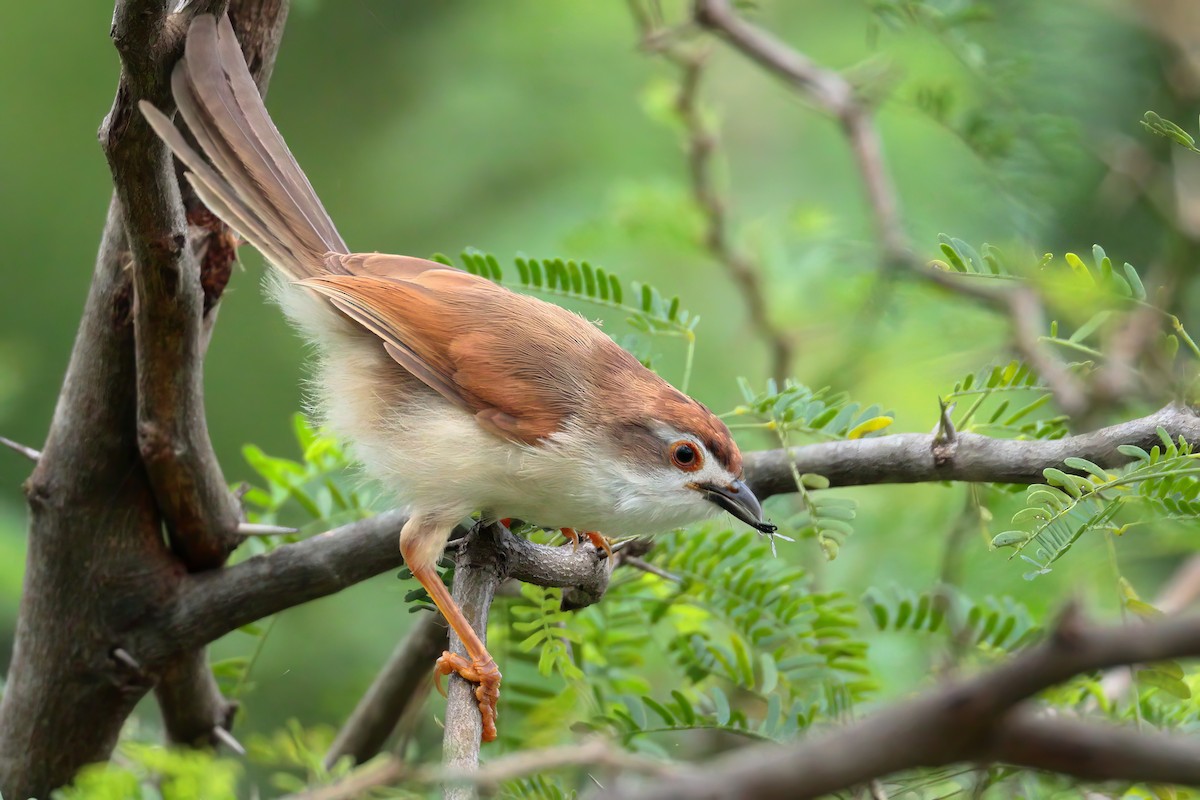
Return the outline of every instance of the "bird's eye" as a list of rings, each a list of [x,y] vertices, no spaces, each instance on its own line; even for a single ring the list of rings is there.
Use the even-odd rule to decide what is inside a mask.
[[[694,445],[686,441],[675,442],[671,447],[671,459],[673,464],[680,469],[689,472],[696,471],[702,466],[703,458]]]

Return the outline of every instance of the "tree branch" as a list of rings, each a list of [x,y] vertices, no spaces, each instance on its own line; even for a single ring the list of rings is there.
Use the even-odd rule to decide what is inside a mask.
[[[404,713],[428,691],[434,662],[448,646],[446,624],[437,613],[425,613],[397,646],[338,734],[325,757],[325,765],[329,767],[348,754],[356,764],[365,763],[379,753]]]
[[[336,592],[391,569],[399,568],[403,563],[398,546],[399,531],[408,517],[403,511],[390,511],[318,535],[298,543],[289,544],[221,570],[189,575],[171,606],[171,639],[199,647],[241,626],[286,609]],[[609,579],[609,566],[590,548],[556,547],[536,544],[500,528],[496,545],[504,560],[506,577],[543,586],[577,587],[593,599],[602,596]]]
[[[656,800],[660,798],[815,798],[908,768],[938,766],[965,761],[998,762],[1057,771],[1090,780],[1114,779],[1200,785],[1200,743],[1193,739],[1038,716],[1028,701],[1035,694],[1075,675],[1121,664],[1152,662],[1200,655],[1200,619],[1173,620],[1139,628],[1086,626],[1070,608],[1048,640],[988,672],[899,703],[845,727],[788,746],[764,745],[748,747],[721,758],[708,768],[639,790],[603,795],[631,800]]]
[[[70,780],[81,765],[107,759],[128,714],[152,685],[161,680],[160,698],[170,698],[163,714],[173,731],[197,728],[193,721],[211,715],[209,728],[227,721],[210,677],[196,671],[203,654],[186,652],[156,627],[178,588],[184,569],[162,542],[163,514],[174,514],[174,488],[192,503],[217,500],[197,513],[208,514],[229,497],[216,470],[171,486],[154,458],[143,459],[138,424],[161,412],[169,417],[168,426],[184,426],[181,451],[166,453],[167,462],[186,463],[198,453],[209,453],[199,401],[199,360],[203,347],[196,321],[200,314],[194,261],[178,237],[185,234],[174,173],[162,145],[134,112],[136,99],[145,98],[169,108],[168,76],[180,52],[188,16],[197,11],[223,8],[217,0],[193,3],[179,14],[169,14],[164,0],[124,0],[115,8],[112,33],[123,64],[116,98],[99,134],[118,191],[109,211],[88,298],[44,450],[25,489],[30,511],[29,550],[14,652],[0,709],[0,792],[9,797],[44,797]],[[174,528],[177,547],[196,567],[227,546],[202,529],[184,543]],[[280,2],[246,0],[247,20],[261,13],[279,26]],[[180,364],[167,362],[173,354],[182,359],[181,377],[171,377]],[[182,401],[178,408],[164,407],[173,395]],[[138,281],[136,310],[131,275]],[[279,43],[276,35],[264,55]],[[258,69],[270,64],[259,56]]]
[[[182,652],[162,669],[155,693],[161,711],[168,740],[173,744],[214,748],[226,741],[217,730],[231,731],[238,706],[236,702],[226,700],[221,693],[209,666],[206,648],[192,648]]]
[[[1050,466],[1077,473],[1063,464],[1064,459],[1075,455],[1110,469],[1129,463],[1130,459],[1117,451],[1118,445],[1131,444],[1148,449],[1161,443],[1156,430],[1161,426],[1173,439],[1182,436],[1190,442],[1200,442],[1200,417],[1188,406],[1171,404],[1148,416],[1086,433],[1055,440],[1026,440],[998,439],[958,431],[950,441],[939,441],[936,434],[898,434],[862,439],[820,443],[779,450],[748,453],[745,458],[747,481],[760,498],[795,491],[792,463],[802,473],[813,472],[827,477],[833,486],[942,481],[995,482],[1031,484],[1044,482],[1042,471]]]
[[[728,0],[695,0],[694,16],[698,24],[715,32],[747,57],[792,87],[841,124],[849,141],[864,188],[886,264],[910,267],[918,264],[912,252],[901,224],[895,189],[888,174],[878,135],[874,127],[869,107],[861,101],[853,85],[838,72],[824,68],[763,30],[745,21],[735,13]]]
[[[1111,469],[1130,461],[1116,450],[1120,444],[1134,444],[1148,449],[1159,443],[1157,430],[1160,426],[1171,436],[1200,442],[1200,417],[1188,407],[1172,404],[1147,417],[1059,440],[1002,440],[958,431],[948,442],[932,434],[901,434],[748,453],[745,459],[748,483],[760,498],[795,491],[791,461],[801,473],[821,473],[835,486],[942,481],[1041,483],[1046,467],[1065,469],[1064,458],[1079,456]],[[172,639],[198,647],[257,619],[335,592],[403,564],[396,542],[406,516],[398,510],[359,521],[220,570],[189,575],[170,609]],[[538,545],[504,531],[499,538],[508,577],[544,586],[577,587],[594,600],[602,595],[610,574],[606,559],[598,559],[593,550]]]
[[[702,243],[709,253],[724,269],[741,295],[751,325],[767,346],[770,354],[770,374],[781,384],[789,374],[795,343],[787,331],[773,321],[769,312],[760,264],[731,241],[727,198],[720,193],[714,174],[715,162],[720,142],[718,134],[705,119],[700,100],[700,88],[707,60],[707,52],[682,46],[666,31],[660,30],[638,0],[630,0],[630,7],[641,34],[643,47],[649,52],[659,54],[680,70],[680,82],[675,101],[675,112],[685,131],[688,169],[693,201],[703,217],[704,225]]]
[[[203,359],[218,299],[227,281],[235,252],[217,225],[196,241],[191,241],[189,223],[196,211],[186,215],[172,156],[136,109],[138,100],[149,99],[166,112],[174,108],[167,80],[181,52],[189,21],[197,13],[225,14],[226,1],[216,0],[194,3],[182,13],[168,14],[165,5],[126,1],[115,8],[112,37],[123,62],[122,79],[114,105],[101,128],[100,137],[111,170],[133,256],[135,357],[137,380],[137,439],[140,456],[175,552],[191,571],[219,567],[239,542],[240,506],[229,491],[209,438],[203,400]],[[162,668],[156,692],[169,738],[176,743],[216,745],[231,728],[236,705],[225,700],[207,666],[206,651],[201,647],[173,654]],[[285,0],[253,0],[235,3],[232,10],[242,48],[254,68],[262,92],[279,46],[286,10]],[[203,271],[193,246],[204,250]]]
[[[1073,418],[1090,410],[1091,402],[1082,382],[1068,370],[1058,355],[1040,344],[1038,338],[1045,329],[1040,300],[1032,290],[1024,287],[1011,291],[976,286],[952,273],[930,268],[916,256],[902,225],[898,197],[889,173],[870,105],[860,95],[852,83],[835,70],[824,68],[762,29],[742,19],[727,0],[695,0],[694,17],[699,25],[713,31],[754,63],[780,79],[840,123],[846,137],[863,186],[886,269],[900,268],[917,278],[981,304],[1008,317],[1015,348],[1046,381],[1061,409]]]
[[[187,223],[172,156],[135,107],[144,98],[169,113],[173,108],[168,77],[181,52],[191,13],[224,13],[225,1],[199,2],[185,14],[170,15],[165,4],[154,0],[129,0],[116,4],[111,35],[123,65],[117,97],[98,134],[112,173],[133,257],[135,350],[137,369],[137,430],[139,450],[174,547],[191,570],[218,567],[239,542],[235,531],[239,515],[209,441],[203,405],[203,300],[199,265],[189,244]]]
[[[461,541],[455,561],[455,570],[452,591],[454,599],[477,634],[486,643],[487,625],[490,608],[497,589],[506,578],[504,535],[513,536],[499,523],[476,527]],[[443,739],[443,763],[446,768],[462,772],[471,772],[478,768],[481,743],[482,723],[475,694],[475,685],[454,674],[449,677]],[[474,800],[478,796],[471,786],[446,786],[444,793],[445,800]],[[452,628],[449,632],[450,651],[466,658],[467,652],[456,632]]]

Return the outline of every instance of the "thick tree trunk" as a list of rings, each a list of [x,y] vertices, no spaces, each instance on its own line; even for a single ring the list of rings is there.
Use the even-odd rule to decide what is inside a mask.
[[[112,33],[125,65],[114,106],[100,134],[119,192],[131,206],[112,201],[88,299],[45,448],[26,488],[30,517],[28,556],[13,657],[0,707],[0,793],[9,798],[46,797],[87,763],[108,760],[128,713],[155,686],[173,741],[211,742],[214,727],[229,725],[232,708],[216,690],[201,648],[173,641],[171,612],[190,568],[218,565],[232,542],[228,506],[206,501],[183,512],[222,515],[222,529],[179,518],[189,485],[211,499],[224,491],[203,423],[200,371],[206,324],[228,276],[229,248],[199,264],[190,249],[172,163],[135,110],[136,101],[144,97],[168,108],[167,77],[180,52],[190,14],[224,11],[225,2],[195,3],[176,15],[165,0],[119,1]],[[235,1],[229,12],[260,84],[271,71],[286,15],[286,0]],[[142,300],[181,309],[163,341],[162,316],[136,307],[133,275],[140,269],[138,285],[164,291]],[[158,424],[172,436],[154,453],[168,461],[155,464],[160,479],[152,483],[146,467],[146,436],[139,437],[139,410],[142,432]],[[185,353],[175,375],[164,374],[135,340],[163,345],[158,351]],[[152,381],[172,382],[189,396],[168,398],[172,407],[155,417]],[[212,225],[197,246],[213,254],[224,230]],[[144,224],[163,220],[173,229],[151,240]],[[177,259],[175,264],[155,263],[146,253]],[[130,246],[127,230],[141,237]]]
[[[148,687],[147,677],[111,657],[126,630],[152,621],[155,596],[164,590],[174,566],[163,544],[160,519],[139,458],[136,437],[131,291],[119,208],[114,200],[82,323],[42,457],[26,487],[31,516],[26,576],[17,627],[14,653],[0,710],[0,790],[6,798],[42,797],[71,778],[80,765],[108,758],[124,719]]]

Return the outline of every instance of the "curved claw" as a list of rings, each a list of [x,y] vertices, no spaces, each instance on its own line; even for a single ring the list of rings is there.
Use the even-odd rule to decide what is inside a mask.
[[[584,534],[598,551],[603,551],[610,560],[613,556],[613,551],[609,540],[601,533],[594,531],[588,531]]]
[[[490,742],[496,738],[497,705],[499,697],[499,687],[502,676],[495,663],[490,658],[485,664],[450,652],[445,650],[435,664],[435,683],[439,691],[445,696],[441,683],[442,675],[457,674],[466,681],[478,684],[475,691],[482,722],[482,742]]]

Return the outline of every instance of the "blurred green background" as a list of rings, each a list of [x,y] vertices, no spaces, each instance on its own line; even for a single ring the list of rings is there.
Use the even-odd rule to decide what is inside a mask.
[[[502,3],[296,0],[267,105],[348,242],[355,248],[425,255],[476,246],[508,260],[515,254],[586,259],[628,278],[649,281],[701,317],[692,392],[717,411],[738,403],[737,375],[763,386],[767,361],[727,273],[695,244],[696,214],[688,199],[685,155],[668,113],[677,74],[637,48],[637,34],[624,1],[507,0]],[[1195,120],[1197,79],[1147,19],[1185,38],[1198,24],[1193,4],[1075,0],[940,4],[949,12],[977,7],[988,13],[961,27],[884,24],[866,0],[770,0],[752,12],[759,22],[822,64],[845,70],[876,94],[887,94],[878,122],[908,231],[922,253],[934,257],[938,232],[1035,251],[1087,251],[1095,241],[1142,268],[1191,269],[1195,234],[1162,207],[1183,199],[1167,145],[1139,128],[1138,119],[1150,107],[1175,120]],[[769,284],[770,316],[797,336],[794,376],[897,411],[896,431],[929,431],[936,421],[937,399],[959,377],[1001,356],[1006,337],[1004,322],[925,287],[900,282],[880,292],[878,257],[855,165],[836,125],[733,52],[717,46],[702,92],[721,136],[720,175],[738,244],[757,259]],[[4,272],[10,298],[0,319],[0,433],[36,447],[45,436],[84,299],[111,186],[94,133],[112,100],[119,65],[108,34],[111,6],[93,3],[24,3],[8,8],[0,41],[0,240],[9,243]],[[386,574],[338,596],[282,614],[256,663],[242,731],[270,731],[292,716],[308,725],[341,720],[410,621],[401,601],[409,586]],[[251,441],[270,453],[297,456],[289,415],[302,406],[304,348],[260,291],[261,261],[247,248],[224,300],[205,370],[209,426],[230,482],[252,477],[240,448]],[[823,585],[856,595],[872,584],[927,589],[938,574],[942,543],[963,502],[964,487],[923,486],[859,489],[860,519],[837,560],[820,567]],[[1021,580],[1021,566],[987,550],[981,533],[967,549],[963,582],[981,592],[1011,592],[1037,608],[1056,605],[1069,592],[1112,607],[1103,547],[1093,542],[1036,586]],[[7,662],[23,564],[25,461],[0,451],[0,656]],[[898,691],[923,679],[922,656],[881,635],[872,649]],[[1150,591],[1174,559],[1175,537],[1142,544],[1123,566]],[[649,342],[667,379],[682,375],[683,346],[664,338]],[[779,557],[821,563],[814,542],[783,545]],[[220,655],[248,652],[253,640],[238,633],[215,648]],[[1147,190],[1112,166],[1126,156]],[[1190,293],[1172,300],[1187,320]],[[628,331],[613,317],[605,328],[618,337]],[[744,447],[770,446],[750,436]]]

